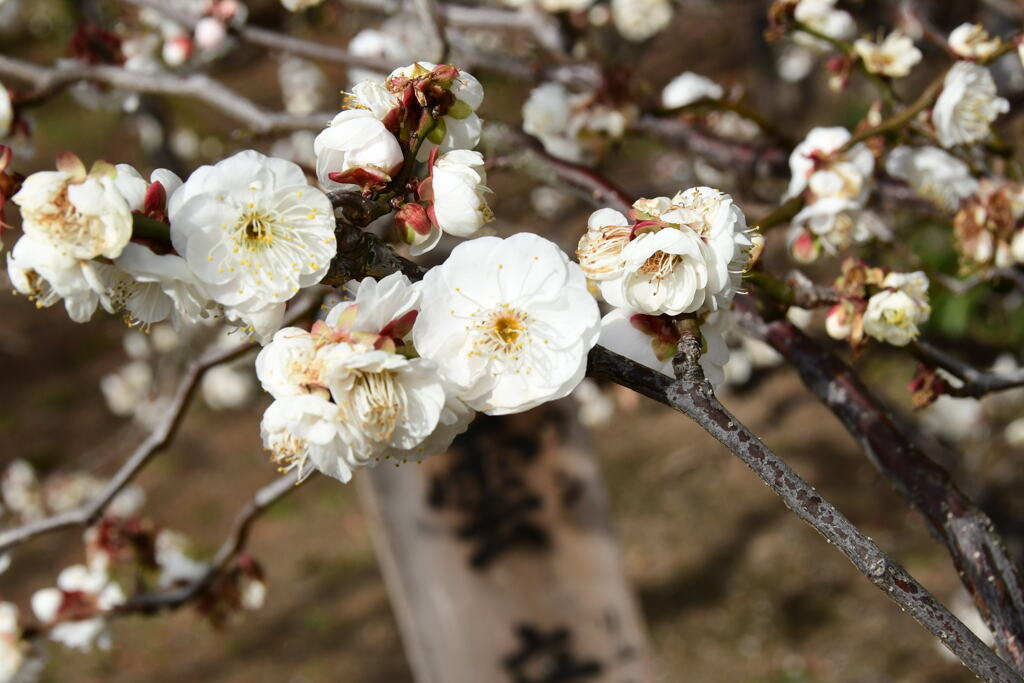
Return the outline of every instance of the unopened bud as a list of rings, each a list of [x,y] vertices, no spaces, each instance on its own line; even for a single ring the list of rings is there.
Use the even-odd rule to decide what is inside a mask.
[[[433,229],[427,210],[421,203],[407,203],[396,213],[395,220],[396,228],[402,240],[411,246],[424,242],[430,235]]]

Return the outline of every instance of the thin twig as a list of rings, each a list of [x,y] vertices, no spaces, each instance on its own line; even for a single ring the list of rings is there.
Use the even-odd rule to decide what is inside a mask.
[[[256,342],[243,342],[229,349],[210,352],[191,363],[184,372],[163,418],[137,447],[132,454],[95,496],[73,509],[0,532],[0,554],[35,537],[71,527],[92,525],[102,516],[106,508],[121,490],[150,462],[152,458],[172,442],[179,428],[199,382],[209,369],[240,357],[257,347]],[[315,297],[289,311],[285,324],[296,321],[314,310],[319,301],[319,297]]]
[[[172,401],[163,419],[143,441],[98,494],[74,509],[26,524],[19,527],[0,532],[0,554],[34,537],[72,526],[88,526],[97,521],[114,497],[129,483],[154,455],[170,443],[177,431],[199,381],[208,369],[239,357],[254,348],[254,343],[244,343],[230,349],[213,353],[190,364],[179,382]]]
[[[183,606],[203,593],[217,577],[229,568],[232,560],[246,547],[252,526],[256,520],[274,504],[293,491],[297,490],[297,473],[293,471],[283,475],[257,491],[251,500],[237,514],[231,530],[204,572],[187,586],[175,590],[137,593],[115,609],[114,614],[119,615],[138,613],[150,614]]]
[[[30,83],[33,89],[25,98],[29,101],[37,101],[54,95],[77,82],[90,81],[134,92],[183,96],[199,100],[245,124],[255,132],[263,134],[274,132],[298,130],[321,130],[331,117],[331,113],[316,113],[302,116],[268,110],[204,74],[181,76],[168,73],[153,73],[132,71],[116,66],[69,61],[53,67],[46,67],[0,54],[0,75]]]
[[[947,471],[927,456],[909,435],[905,434],[847,364],[815,343],[787,320],[765,321],[755,312],[752,305],[742,305],[739,320],[746,330],[773,347],[796,369],[804,383],[841,421],[879,471],[925,519],[933,535],[946,547],[963,582],[996,639],[997,648],[1002,656],[1024,672],[1024,586],[1017,566],[991,521],[955,484]]]
[[[1010,371],[1000,372],[980,370],[942,350],[925,340],[919,339],[912,344],[911,349],[920,359],[946,370],[964,382],[960,387],[949,386],[947,391],[950,395],[962,397],[979,397],[991,393],[1024,386],[1024,369],[1020,368]]]

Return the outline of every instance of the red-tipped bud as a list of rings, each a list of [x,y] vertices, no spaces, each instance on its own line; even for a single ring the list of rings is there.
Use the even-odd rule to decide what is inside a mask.
[[[380,334],[395,340],[402,340],[410,333],[415,322],[418,316],[418,311],[414,310],[406,313],[390,322],[381,330]]]
[[[154,218],[166,216],[167,192],[162,184],[158,181],[152,183],[147,189],[144,199],[143,206],[143,213]]]
[[[395,225],[402,240],[411,245],[420,244],[432,233],[433,227],[426,209],[421,203],[409,203],[402,206],[395,216]]]
[[[814,261],[818,258],[820,251],[820,247],[817,241],[811,233],[807,232],[803,232],[793,240],[790,246],[792,257],[800,263],[810,263]]]

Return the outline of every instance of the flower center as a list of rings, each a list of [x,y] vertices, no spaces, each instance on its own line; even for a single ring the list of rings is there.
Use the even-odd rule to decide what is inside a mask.
[[[469,354],[488,355],[494,358],[499,356],[519,360],[518,353],[530,342],[529,323],[530,319],[528,314],[507,304],[501,304],[497,309],[479,315],[473,327],[480,332]]]
[[[405,413],[407,399],[405,391],[392,372],[359,373],[354,383],[352,397],[352,406],[363,427],[372,438],[379,442],[385,442],[390,439],[399,420]]]
[[[680,261],[680,256],[673,254],[669,254],[662,251],[657,251],[646,260],[639,268],[640,272],[652,276],[652,280],[661,280],[668,276]]]
[[[239,222],[241,240],[246,248],[262,248],[272,244],[274,237],[274,226],[277,218],[264,210],[256,209],[247,211],[243,214]]]

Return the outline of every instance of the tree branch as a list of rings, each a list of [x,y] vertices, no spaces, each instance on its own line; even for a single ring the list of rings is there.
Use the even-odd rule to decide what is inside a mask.
[[[274,504],[298,488],[297,473],[293,471],[283,475],[257,491],[253,497],[237,514],[231,530],[203,574],[186,587],[171,591],[158,591],[137,593],[115,609],[113,615],[123,615],[136,613],[149,614],[181,607],[199,596],[210,586],[218,576],[229,568],[231,562],[247,545],[252,526],[258,518]]]
[[[215,109],[245,124],[255,132],[263,134],[274,132],[298,130],[321,130],[331,118],[330,112],[302,116],[268,110],[203,74],[180,76],[168,73],[154,73],[130,71],[120,67],[100,64],[92,65],[79,62],[67,62],[54,67],[46,67],[0,54],[0,75],[30,83],[34,90],[27,95],[29,102],[53,96],[76,82],[90,81],[135,92],[189,97],[203,102]]]
[[[964,585],[972,595],[979,610],[995,636],[999,653],[1020,671],[1024,671],[1024,584],[1019,570],[989,518],[955,484],[947,471],[933,461],[892,420],[885,409],[863,384],[849,366],[822,348],[785,319],[767,322],[746,304],[739,319],[745,329],[771,345],[795,368],[807,387],[836,415],[886,479],[927,521],[931,532],[947,549]]]
[[[73,509],[0,532],[0,555],[35,537],[70,527],[92,525],[102,516],[106,508],[118,493],[150,462],[152,458],[172,442],[175,437],[200,380],[209,369],[240,357],[257,347],[256,342],[246,342],[226,350],[211,352],[192,362],[185,371],[177,386],[172,400],[163,418],[104,486],[97,495]],[[321,297],[315,297],[308,302],[295,307],[286,318],[285,325],[300,319],[315,309]]]
[[[964,382],[963,386],[958,387],[950,386],[947,391],[950,395],[961,397],[980,397],[990,393],[1024,386],[1024,369],[1019,369],[1009,372],[982,371],[938,348],[925,340],[917,339],[910,348],[918,358],[949,372]]]
[[[931,594],[768,448],[747,428],[722,406],[711,390],[696,362],[700,352],[700,342],[695,336],[685,334],[680,343],[682,359],[677,355],[677,381],[600,347],[591,352],[589,372],[592,376],[614,381],[666,405],[690,417],[746,464],[772,489],[797,516],[813,527],[842,552],[871,582],[933,634],[977,675],[987,681],[1022,681],[1017,675]]]

